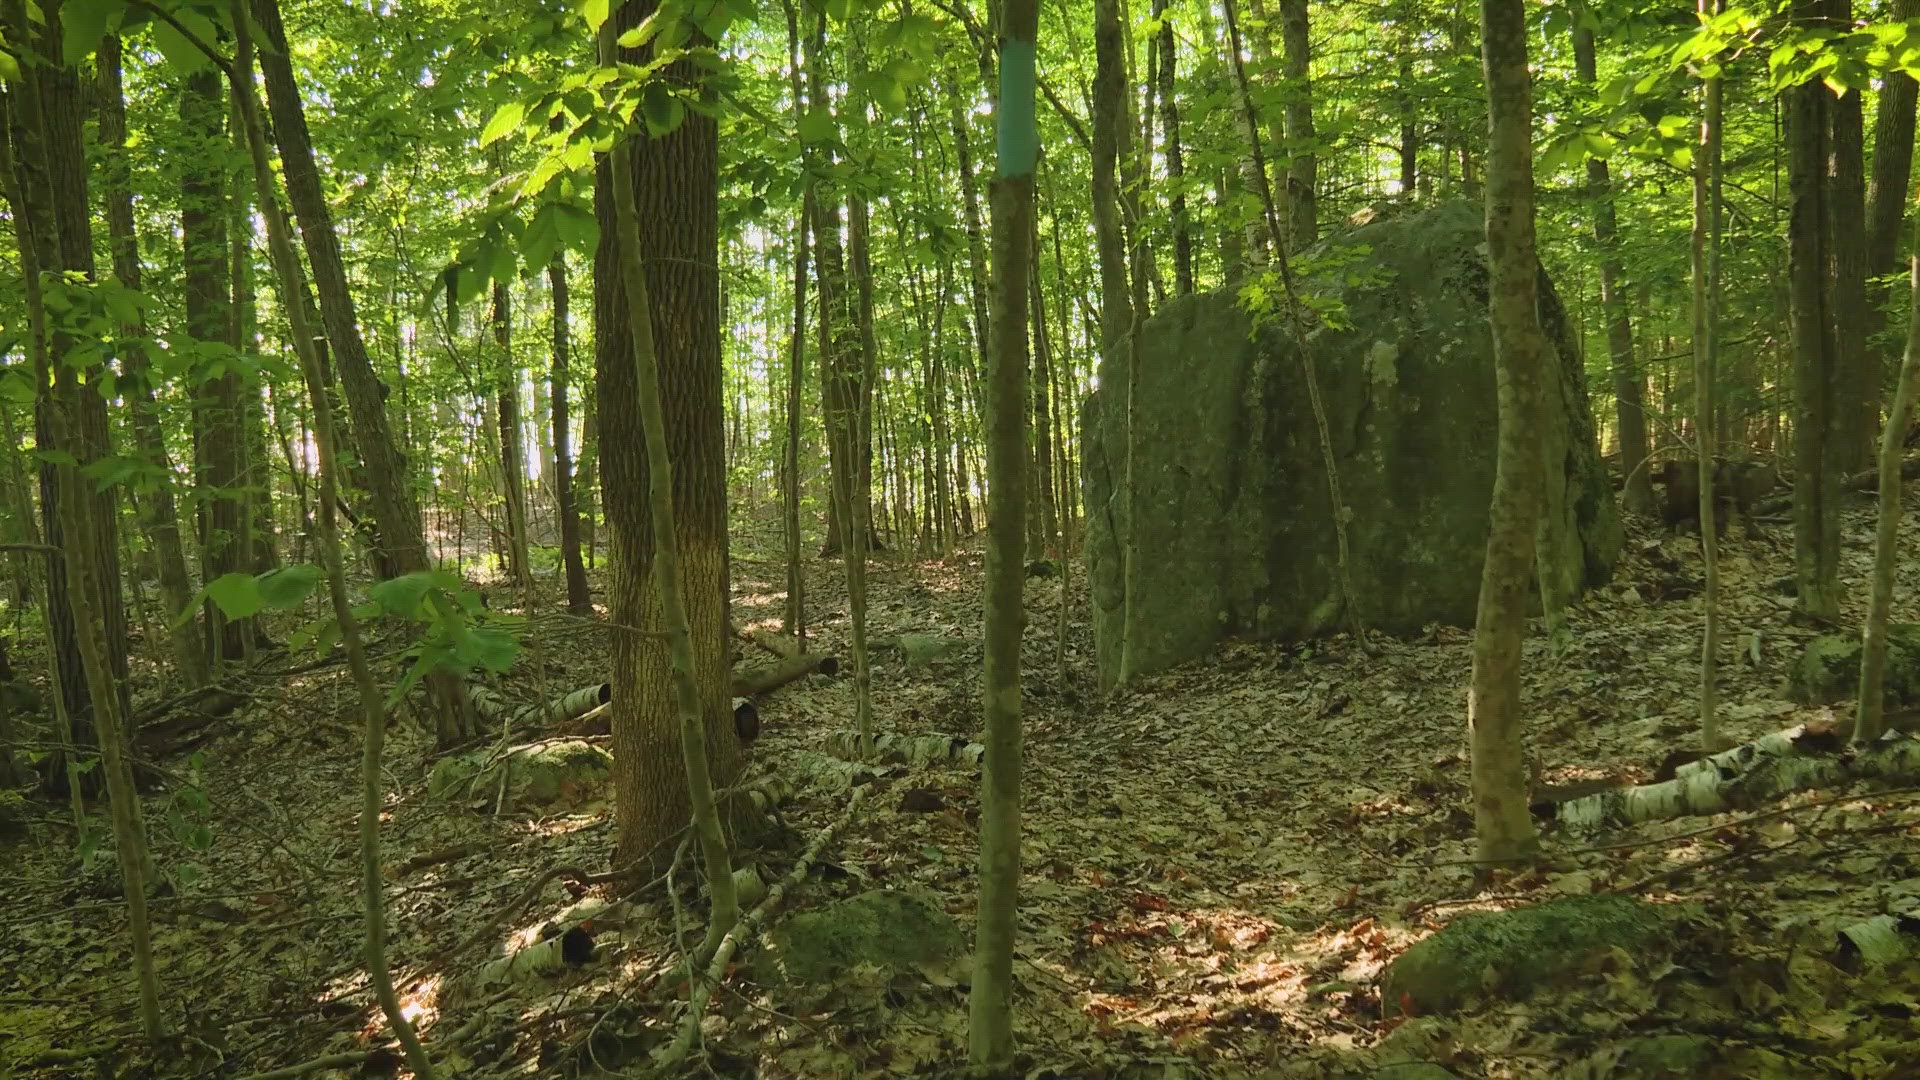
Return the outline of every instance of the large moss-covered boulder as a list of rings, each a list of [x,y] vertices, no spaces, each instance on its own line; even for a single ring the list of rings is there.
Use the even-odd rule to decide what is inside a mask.
[[[1350,622],[1392,633],[1411,633],[1430,623],[1470,624],[1475,614],[1496,458],[1497,409],[1487,293],[1484,228],[1479,207],[1459,203],[1368,225],[1321,245],[1312,261],[1323,268],[1302,286],[1331,317],[1315,320],[1306,333],[1345,506],[1352,597],[1342,596],[1327,467],[1295,340],[1276,317],[1257,321],[1230,295],[1189,296],[1166,303],[1143,327],[1135,401],[1128,409],[1129,364],[1123,350],[1105,359],[1083,416],[1089,569],[1099,667],[1105,683],[1202,655],[1225,635],[1291,640],[1339,630]],[[1561,306],[1543,272],[1540,312],[1555,354],[1547,365],[1547,421],[1541,434],[1546,458],[1550,547],[1541,562],[1556,590],[1570,597],[1609,576],[1623,538],[1610,486],[1602,469],[1584,382]],[[1135,570],[1126,574],[1123,547],[1131,547]],[[1122,603],[1130,575],[1132,605]]]
[[[1668,938],[1672,926],[1662,908],[1617,894],[1568,897],[1533,907],[1460,916],[1437,933],[1415,944],[1390,965],[1382,980],[1382,1005],[1389,1014],[1431,1015],[1456,1011],[1488,998],[1515,999],[1581,975],[1595,956],[1616,949],[1641,957]]]
[[[1801,658],[1789,677],[1789,696],[1803,704],[1831,704],[1855,698],[1859,690],[1862,644],[1858,634],[1820,635],[1807,643]],[[1888,626],[1885,683],[1888,703],[1898,708],[1920,707],[1920,624],[1895,624]]]

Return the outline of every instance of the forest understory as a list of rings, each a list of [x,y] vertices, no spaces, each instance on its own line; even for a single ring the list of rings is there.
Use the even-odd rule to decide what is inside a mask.
[[[1015,972],[1022,1060],[1028,1077],[1349,1077],[1920,1076],[1920,972],[1910,964],[1854,971],[1836,954],[1834,930],[1920,894],[1915,792],[1811,790],[1764,809],[1576,835],[1547,826],[1545,867],[1475,883],[1463,713],[1471,632],[1438,628],[1416,639],[1237,645],[1104,699],[1094,686],[1082,572],[1073,568],[1064,674],[1056,662],[1060,577],[1027,580],[1024,871]],[[153,763],[165,783],[146,803],[158,864],[199,863],[199,879],[153,900],[165,1000],[188,1003],[173,1054],[141,1051],[123,913],[106,844],[83,861],[64,806],[36,803],[0,855],[0,1076],[386,1076],[403,1068],[365,984],[356,862],[358,735],[347,676],[332,667],[255,681],[251,701],[196,748]],[[563,867],[602,872],[612,846],[610,788],[567,813],[536,818],[427,797],[431,740],[402,723],[390,743],[385,862],[396,981],[448,1076],[596,1075],[595,1060],[640,1062],[683,1023],[687,984],[673,940],[697,941],[702,901],[690,865],[637,899],[623,926],[597,935],[591,961],[486,985],[475,974],[549,925],[586,890]],[[1536,628],[1527,645],[1527,728],[1539,786],[1643,781],[1695,736],[1700,612],[1698,542],[1636,521],[1616,580],[1579,604],[1558,644]],[[851,969],[825,986],[763,984],[750,943],[707,1008],[693,1075],[777,1077],[959,1076],[966,1049],[966,964],[902,975]],[[848,788],[795,775],[780,842],[741,855],[774,882],[822,830],[846,818],[767,925],[873,887],[927,889],[971,936],[977,850],[977,768],[876,766],[850,816]],[[1692,905],[1692,933],[1655,959],[1619,952],[1568,985],[1450,1017],[1391,1018],[1375,982],[1387,961],[1457,915],[1600,891]],[[980,551],[975,544],[942,561],[877,554],[869,577],[873,633],[942,635],[971,643],[956,655],[923,663],[876,652],[873,707],[879,731],[975,737],[979,726]],[[1790,624],[1791,529],[1776,522],[1722,546],[1724,729],[1741,741],[1822,716],[1786,701],[1781,684],[1813,629]],[[814,675],[764,696],[751,772],[776,772],[853,724],[853,685]],[[535,618],[501,695],[528,704],[606,678],[605,630]],[[735,624],[777,628],[783,598],[777,524],[740,520],[733,564]],[[845,657],[848,624],[839,560],[812,559],[807,567],[816,645]],[[1856,607],[1864,603],[1872,522],[1864,503],[1848,512],[1844,576]],[[1722,1065],[1679,1073],[1657,1063],[1704,1040]],[[1894,621],[1915,621],[1916,560],[1903,559]],[[180,823],[204,823],[211,847],[187,851]],[[546,574],[542,608],[556,610],[559,581]]]

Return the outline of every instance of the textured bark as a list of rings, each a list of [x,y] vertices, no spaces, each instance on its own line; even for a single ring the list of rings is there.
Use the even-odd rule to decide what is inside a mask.
[[[1916,83],[1912,77],[1896,70],[1882,73],[1882,87],[1877,100],[1870,179],[1866,199],[1866,272],[1869,282],[1865,332],[1869,339],[1870,366],[1883,374],[1896,366],[1897,346],[1890,341],[1882,344],[1873,340],[1888,328],[1885,310],[1893,290],[1874,281],[1895,272],[1903,236],[1912,170],[1916,109]],[[1900,22],[1920,16],[1920,0],[1895,0],[1891,16]]]
[[[1648,454],[1648,432],[1645,411],[1644,382],[1636,362],[1631,321],[1626,299],[1620,290],[1623,270],[1619,247],[1617,215],[1608,164],[1604,159],[1592,158],[1587,161],[1588,196],[1592,199],[1594,216],[1593,235],[1600,252],[1600,289],[1616,408],[1617,440],[1627,509],[1650,515],[1654,510],[1654,498],[1645,462]],[[1576,18],[1573,33],[1577,79],[1591,87],[1596,83],[1595,42],[1591,28]]]
[[[552,309],[552,354],[548,394],[551,413],[551,444],[553,448],[553,481],[569,613],[585,616],[593,613],[590,588],[582,556],[580,520],[574,492],[573,463],[569,428],[570,290],[564,256],[556,255],[548,267]]]
[[[1832,132],[1828,149],[1830,240],[1828,248],[1830,303],[1838,381],[1832,432],[1835,465],[1843,475],[1872,465],[1880,415],[1882,383],[1877,355],[1869,354],[1866,338],[1868,316],[1866,286],[1867,260],[1863,110],[1862,93],[1854,88],[1827,103]],[[1843,30],[1851,26],[1851,0],[1828,0],[1830,24]]]
[[[1832,429],[1842,410],[1835,396],[1837,365],[1827,284],[1831,240],[1827,172],[1831,93],[1817,80],[1784,92],[1790,205],[1788,235],[1789,265],[1789,311],[1794,353],[1794,507],[1796,575],[1800,609],[1811,616],[1837,616],[1840,600],[1838,569],[1839,474]],[[1797,0],[1792,10],[1796,21],[1817,23],[1821,18],[1822,0]]]
[[[238,335],[231,293],[226,172],[223,160],[229,141],[223,126],[226,112],[219,73],[208,68],[184,78],[179,110],[183,133],[180,151],[181,211],[185,321],[188,334],[198,342],[237,348]],[[248,541],[251,519],[245,486],[244,378],[229,364],[222,364],[222,372],[200,385],[194,408],[195,486],[200,495],[199,528],[203,581],[211,582],[227,574],[248,571],[251,563]],[[229,620],[214,601],[207,600],[204,609],[208,654],[215,662],[244,660],[251,650],[254,634],[251,619]]]
[[[199,686],[208,683],[211,674],[197,618],[180,627],[172,625],[192,604],[193,588],[187,568],[174,488],[175,480],[156,405],[153,381],[145,351],[135,348],[118,357],[122,372],[121,386],[130,406],[130,426],[137,451],[155,471],[154,487],[140,500],[141,524],[153,548],[168,625],[167,634],[177,673],[188,685]],[[114,275],[127,288],[140,291],[143,279],[125,149],[127,127],[122,78],[122,47],[117,35],[104,37],[97,57],[99,139],[104,151],[104,206]],[[144,321],[124,329],[135,338],[146,336]]]
[[[42,524],[47,545],[91,552],[85,580],[69,580],[73,560],[50,560],[48,572],[48,627],[63,707],[70,721],[67,741],[78,746],[95,742],[95,688],[83,669],[81,631],[93,620],[104,632],[105,663],[120,716],[128,715],[127,620],[119,583],[122,579],[115,495],[74,470],[61,469],[43,458],[39,466]],[[94,273],[80,81],[74,68],[51,62],[36,66],[7,111],[15,176],[11,188],[33,225],[22,233],[22,245],[32,244],[32,263],[45,273],[68,272],[92,281]],[[35,409],[35,445],[70,452],[83,468],[112,455],[106,403],[96,389],[100,375],[97,364],[85,373],[64,362],[79,344],[65,334],[48,328],[36,361],[36,383],[42,388]],[[46,4],[27,32],[29,15],[9,2],[10,37],[55,58],[61,54],[58,4]],[[41,764],[56,789],[67,788],[69,756],[57,750]],[[67,501],[89,503],[69,518]],[[91,591],[87,598],[74,595],[81,587]],[[76,526],[89,535],[73,535]]]
[[[723,787],[737,773],[741,757],[730,708],[726,589],[727,530],[718,263],[717,126],[712,116],[690,109],[680,127],[663,136],[629,140],[614,152],[631,155],[641,234],[640,258],[649,295],[669,458],[673,465],[674,519],[712,780]],[[595,204],[601,231],[595,257],[595,339],[601,464],[612,570],[608,598],[610,621],[653,633],[615,633],[612,638],[613,744],[616,761],[617,866],[641,873],[673,853],[658,846],[687,823],[690,806],[671,671],[658,588],[651,510],[647,502],[649,457],[640,419],[640,390],[627,300],[618,286],[622,257],[613,202],[611,162],[603,158],[596,170]],[[643,0],[622,5],[613,17],[620,32],[638,24],[655,6]],[[665,69],[666,78],[696,80],[699,67],[682,60]]]
[[[1285,148],[1289,236],[1292,251],[1301,251],[1317,239],[1317,154],[1312,102],[1308,0],[1278,0],[1283,47],[1282,70],[1287,83]]]
[[[1484,67],[1489,103],[1489,141],[1486,198],[1489,276],[1489,313],[1493,336],[1500,421],[1490,528],[1475,630],[1469,712],[1477,857],[1488,862],[1532,857],[1539,846],[1530,816],[1521,727],[1521,650],[1534,565],[1536,527],[1542,503],[1543,469],[1539,445],[1543,376],[1549,347],[1539,322],[1537,304],[1538,261],[1535,248],[1531,136],[1531,93],[1526,51],[1525,9],[1522,0],[1481,0]]]
[[[1123,109],[1126,92],[1118,0],[1096,0],[1094,11],[1096,69],[1093,86],[1092,141],[1092,204],[1101,282],[1100,348],[1105,361],[1133,350],[1137,326],[1129,278],[1117,168],[1123,152]],[[1089,513],[1106,513],[1115,518],[1115,536],[1121,538],[1123,607],[1131,596],[1135,567],[1127,532],[1132,519],[1132,413],[1136,363],[1125,365],[1131,376],[1123,389],[1129,439],[1120,506],[1090,507]],[[1123,632],[1119,678],[1124,683],[1131,675],[1130,658]]]
[[[23,0],[0,3],[0,31],[23,68],[0,105],[6,128],[0,155],[18,247],[29,342],[36,375],[36,446],[72,455],[65,464],[42,460],[43,512],[49,515],[47,538],[65,557],[50,560],[49,619],[60,692],[70,704],[74,687],[91,712],[70,714],[69,743],[98,738],[128,919],[142,1026],[148,1042],[157,1044],[164,1032],[146,903],[146,883],[152,871],[123,723],[128,714],[124,615],[121,610],[113,498],[81,472],[111,451],[106,438],[105,409],[93,377],[81,382],[73,337],[50,327],[42,281],[67,272],[93,277],[79,78],[62,57],[61,3],[47,0],[31,20]],[[45,762],[62,785],[72,779],[71,759],[64,751]]]

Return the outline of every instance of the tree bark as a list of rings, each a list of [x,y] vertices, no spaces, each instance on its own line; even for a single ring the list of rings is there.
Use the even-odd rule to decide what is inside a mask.
[[[1278,0],[1283,48],[1282,71],[1287,83],[1286,116],[1286,175],[1290,250],[1302,251],[1317,239],[1317,155],[1310,70],[1311,52],[1307,0]]]
[[[691,807],[663,609],[656,577],[663,572],[648,498],[652,458],[641,417],[642,399],[630,302],[621,287],[623,260],[637,258],[643,271],[663,405],[666,451],[673,468],[673,521],[711,777],[716,786],[730,783],[739,768],[740,752],[730,709],[727,613],[727,527],[718,262],[717,123],[710,114],[690,109],[679,127],[659,137],[627,139],[614,153],[628,155],[640,231],[640,250],[632,253],[621,240],[614,200],[613,161],[603,157],[596,169],[595,204],[601,230],[595,257],[595,333],[601,461],[612,570],[608,596],[610,620],[648,633],[612,635],[613,743],[616,762],[617,866],[644,880],[672,854],[659,846],[686,823]],[[628,0],[611,18],[616,34],[636,26],[657,7],[651,0]],[[663,77],[697,86],[700,66],[685,58],[663,68]],[[643,53],[622,49],[622,59],[644,63]]]
[[[1643,380],[1634,355],[1633,331],[1626,298],[1621,291],[1623,269],[1619,246],[1618,222],[1608,163],[1597,156],[1587,161],[1588,191],[1594,210],[1593,236],[1600,251],[1600,288],[1616,408],[1617,436],[1626,507],[1636,513],[1652,515],[1655,505],[1646,459],[1649,451]],[[1573,34],[1577,78],[1591,88],[1597,81],[1594,33],[1589,25],[1576,17]]]
[[[130,424],[136,448],[156,474],[153,489],[140,501],[141,523],[153,547],[168,626],[167,634],[178,676],[189,685],[203,685],[210,681],[210,670],[197,618],[180,627],[173,626],[193,602],[193,588],[186,564],[174,488],[175,480],[157,409],[154,382],[145,350],[134,348],[119,357],[122,372],[121,387],[130,404]],[[107,154],[103,169],[105,213],[115,277],[130,290],[141,290],[143,276],[128,172],[126,111],[122,80],[122,45],[117,35],[104,36],[97,56],[99,140]],[[147,336],[144,320],[125,329],[135,339]]]
[[[583,617],[593,613],[590,587],[582,557],[580,520],[575,498],[570,429],[570,289],[564,255],[555,255],[548,267],[553,322],[549,398],[554,469],[553,480],[569,612]]]
[[[1166,169],[1175,266],[1175,295],[1182,296],[1193,294],[1195,288],[1191,231],[1185,189],[1185,166],[1181,135],[1181,113],[1177,93],[1176,69],[1178,52],[1172,19],[1167,13],[1167,0],[1153,0],[1153,16],[1161,23],[1155,46],[1158,51],[1158,91],[1162,129],[1162,150]]]
[[[986,748],[981,785],[981,845],[977,937],[969,1000],[969,1057],[976,1069],[1004,1069],[1013,1061],[1013,960],[1020,872],[1022,738],[1021,651],[1024,627],[1024,535],[1027,495],[1027,276],[1034,260],[1034,171],[1038,140],[1034,122],[1035,48],[1038,0],[1010,0],[1005,4],[1000,54],[1001,92],[996,108],[1000,153],[993,191],[993,320],[988,382],[989,541],[987,550],[982,701]]]
[[[377,575],[385,579],[431,568],[409,464],[395,441],[384,404],[385,390],[373,367],[359,325],[337,237],[315,160],[304,108],[294,76],[278,0],[252,0],[252,13],[266,39],[259,53],[274,137],[278,143],[288,198],[305,247],[333,364],[344,392],[354,447],[362,468],[356,478],[368,488],[375,535],[370,553]],[[475,727],[460,679],[438,672],[427,683],[439,743],[446,747],[467,737]]]
[[[1832,431],[1842,408],[1834,393],[1838,370],[1827,287],[1831,220],[1828,208],[1829,92],[1818,80],[1790,88],[1784,93],[1790,206],[1788,231],[1790,316],[1794,359],[1794,506],[1796,578],[1801,611],[1817,618],[1837,617],[1841,598],[1838,571],[1839,471]],[[1796,0],[1792,16],[1801,24],[1820,24],[1823,0]]]
[[[511,340],[511,302],[507,283],[497,280],[492,287],[490,322],[496,350],[496,413],[503,493],[506,513],[509,549],[506,560],[510,578],[526,597],[532,597],[533,583],[528,532],[528,509],[523,426],[520,413],[520,371],[513,355]]]
[[[1108,389],[1109,408],[1116,391],[1122,396],[1119,405],[1124,410],[1127,445],[1117,507],[1088,508],[1112,516],[1122,564],[1122,634],[1118,680],[1123,683],[1131,677],[1131,604],[1137,567],[1132,549],[1134,438],[1133,434],[1134,394],[1137,383],[1134,347],[1136,325],[1129,276],[1117,169],[1122,152],[1123,110],[1126,88],[1118,0],[1096,0],[1094,11],[1096,66],[1093,86],[1091,198],[1101,281],[1100,349],[1107,371],[1123,368],[1129,373],[1125,384]]]
[[[1542,500],[1543,466],[1537,440],[1543,408],[1543,372],[1549,347],[1538,320],[1531,135],[1531,94],[1526,47],[1526,16],[1523,0],[1481,0],[1484,70],[1489,100],[1489,141],[1486,195],[1489,277],[1489,313],[1493,334],[1500,420],[1492,515],[1476,621],[1469,709],[1477,858],[1487,863],[1533,857],[1539,847],[1528,809],[1528,791],[1521,732],[1521,665],[1537,525]]]
[[[1691,234],[1694,382],[1694,411],[1699,525],[1703,553],[1702,630],[1699,706],[1701,751],[1710,755],[1721,750],[1717,710],[1717,672],[1719,629],[1719,582],[1715,479],[1716,418],[1720,285],[1720,217],[1722,80],[1717,77],[1705,78],[1698,151],[1693,171],[1693,221]],[[1698,8],[1703,26],[1718,14],[1719,0],[1699,0]]]
[[[1830,234],[1828,275],[1837,382],[1832,434],[1836,466],[1843,475],[1872,465],[1882,397],[1878,356],[1869,352],[1866,337],[1869,314],[1867,304],[1866,180],[1864,158],[1863,94],[1855,87],[1826,103],[1832,130],[1828,161]],[[1852,27],[1851,0],[1828,0],[1830,25],[1843,33]]]

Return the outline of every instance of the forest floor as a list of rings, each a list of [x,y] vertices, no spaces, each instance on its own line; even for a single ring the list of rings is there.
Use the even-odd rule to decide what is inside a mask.
[[[1585,837],[1547,829],[1545,867],[1475,882],[1464,715],[1470,632],[1438,628],[1416,639],[1236,645],[1107,697],[1095,686],[1081,571],[1070,575],[1067,639],[1058,641],[1061,578],[1028,579],[1025,807],[1016,1025],[1027,1077],[1355,1077],[1920,1076],[1916,971],[1847,972],[1832,959],[1833,930],[1920,893],[1915,795],[1807,793],[1760,812],[1658,822]],[[243,1075],[368,1075],[399,1070],[366,987],[357,875],[358,739],[344,674],[326,670],[258,677],[252,703],[191,754],[160,761],[171,786],[145,805],[160,866],[199,871],[153,903],[155,944],[174,1045],[157,1057],[139,1048],[125,918],[105,844],[78,870],[75,833],[61,805],[36,805],[22,835],[0,842],[0,1076]],[[555,1076],[668,1039],[682,1018],[685,984],[667,947],[704,907],[687,887],[677,909],[654,892],[587,965],[482,985],[488,959],[534,939],[578,894],[551,878],[523,910],[515,902],[555,866],[604,870],[612,848],[611,794],[541,816],[428,798],[429,743],[401,725],[389,743],[385,851],[392,961],[408,1004],[448,1076]],[[1697,541],[1638,530],[1613,582],[1580,602],[1560,643],[1536,631],[1526,644],[1526,728],[1541,783],[1648,780],[1666,752],[1693,741],[1700,631]],[[851,969],[827,986],[758,981],[749,944],[702,1023],[705,1075],[774,1077],[958,1076],[966,1054],[966,966],[900,976]],[[1609,890],[1690,905],[1713,932],[1648,964],[1622,953],[1567,986],[1449,1017],[1389,1018],[1376,984],[1384,964],[1458,914]],[[872,888],[916,888],[936,898],[970,939],[976,886],[978,769],[956,762],[884,769],[770,924]],[[978,736],[982,558],[975,544],[943,560],[877,555],[870,578],[873,634],[941,634],[967,642],[959,655],[920,664],[880,651],[872,671],[879,730]],[[1790,528],[1723,546],[1723,725],[1742,740],[1821,716],[1784,700],[1783,679],[1813,631],[1789,623]],[[776,772],[853,724],[853,681],[816,676],[766,695],[751,768]],[[501,692],[534,702],[605,678],[605,631],[543,617]],[[774,531],[759,519],[736,532],[734,619],[742,626],[776,626],[783,597]],[[810,839],[846,814],[847,789],[797,778],[785,847],[752,852],[768,882],[785,875]],[[839,560],[811,559],[807,574],[818,645],[845,656],[848,625]],[[1870,522],[1864,507],[1847,517],[1850,616],[1865,602]],[[1674,1071],[1640,1050],[1659,1040],[1708,1040],[1724,1064]],[[1903,559],[1895,620],[1915,620],[1920,560]]]

